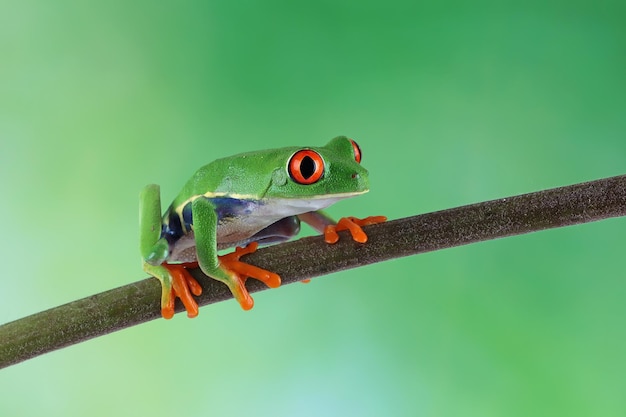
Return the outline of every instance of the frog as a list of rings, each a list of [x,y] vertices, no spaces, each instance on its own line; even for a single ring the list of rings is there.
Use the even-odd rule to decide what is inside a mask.
[[[294,146],[248,152],[215,160],[199,168],[186,183],[163,214],[161,210],[160,186],[154,184],[147,185],[140,193],[140,248],[143,270],[161,282],[161,316],[167,320],[174,316],[176,299],[180,299],[189,318],[198,316],[198,305],[195,298],[203,293],[201,285],[188,271],[198,266],[205,275],[225,284],[244,310],[250,310],[255,302],[244,285],[248,278],[257,279],[270,288],[280,287],[281,280],[278,274],[241,261],[241,257],[257,250],[259,246],[279,243],[291,239],[299,233],[302,221],[323,234],[326,242],[332,244],[339,240],[338,231],[348,230],[353,240],[359,243],[367,243],[367,236],[361,227],[385,221],[385,216],[372,216],[364,218],[344,217],[336,222],[322,210],[341,200],[369,192],[368,171],[361,165],[362,151],[355,141],[345,136],[337,136],[323,146],[298,147]],[[220,255],[220,251],[235,247],[234,252]]]

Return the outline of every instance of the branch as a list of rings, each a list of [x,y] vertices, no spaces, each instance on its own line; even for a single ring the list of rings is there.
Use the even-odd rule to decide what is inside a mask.
[[[241,258],[247,262],[280,274],[284,284],[390,259],[492,239],[626,215],[626,174],[590,182],[475,204],[391,221],[365,228],[370,240],[365,244],[355,243],[342,231],[340,241],[334,245],[327,245],[319,235],[268,247]],[[156,279],[148,278],[26,317],[0,326],[0,369],[51,351],[160,317],[160,284]],[[197,269],[193,273],[203,287],[203,294],[197,299],[200,306],[232,298],[226,286],[205,276]],[[266,289],[259,281],[249,280],[248,289],[253,292]],[[182,311],[182,305],[177,305],[177,311]]]

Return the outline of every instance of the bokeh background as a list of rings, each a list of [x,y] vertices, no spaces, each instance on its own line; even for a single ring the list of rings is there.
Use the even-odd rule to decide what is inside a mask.
[[[295,145],[320,145],[340,133],[359,141],[373,188],[368,195],[338,204],[329,210],[333,216],[383,214],[394,218],[626,173],[626,8],[623,1],[528,1],[506,6],[497,2],[341,1],[112,1],[102,2],[26,0],[0,3],[0,205],[1,323],[143,278],[137,247],[137,194],[146,183],[160,183],[164,200],[170,200],[196,168],[216,158],[248,150]],[[257,294],[255,310],[243,313],[234,301],[203,308],[198,319],[158,320],[48,354],[0,371],[0,416],[8,416],[558,416],[622,416],[626,408],[626,325],[625,218],[487,242],[383,263]]]

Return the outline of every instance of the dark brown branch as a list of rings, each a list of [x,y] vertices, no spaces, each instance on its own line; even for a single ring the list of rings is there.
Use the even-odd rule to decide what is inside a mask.
[[[346,234],[336,245],[328,245],[319,237],[312,237],[265,248],[243,258],[247,262],[280,273],[283,284],[389,259],[497,238],[626,215],[626,175],[476,204],[392,221],[366,228],[370,240],[365,244],[354,243]],[[44,311],[0,326],[0,368],[73,344],[160,317],[159,310],[160,286],[156,279],[150,278]],[[232,298],[225,286],[203,275],[197,270],[193,272],[205,289],[199,300],[200,306]],[[249,291],[259,291],[265,289],[262,283],[249,279]]]

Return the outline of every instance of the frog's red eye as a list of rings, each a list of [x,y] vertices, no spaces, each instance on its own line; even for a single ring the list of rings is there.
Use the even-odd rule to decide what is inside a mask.
[[[291,178],[297,183],[305,185],[312,184],[318,181],[322,176],[324,172],[324,162],[321,156],[316,151],[305,149],[296,152],[290,159],[288,163],[288,171]]]
[[[361,162],[361,151],[359,146],[358,145],[354,140],[350,139],[349,139],[352,145],[356,162],[359,163]]]

